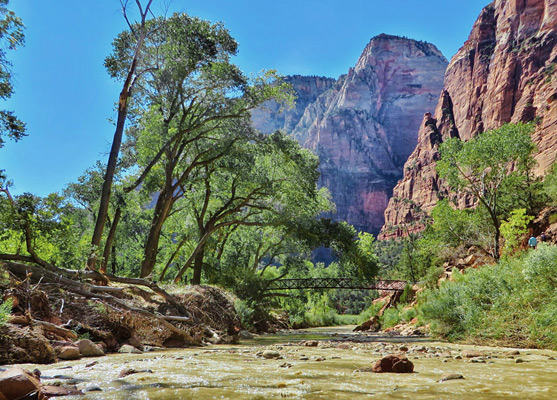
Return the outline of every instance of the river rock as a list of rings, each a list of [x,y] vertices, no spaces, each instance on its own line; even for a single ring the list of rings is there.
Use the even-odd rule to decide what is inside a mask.
[[[247,330],[241,330],[238,334],[238,335],[240,339],[249,340],[254,338],[255,336],[255,335]]]
[[[512,350],[505,352],[504,355],[507,356],[511,356],[520,355],[520,351],[518,350]]]
[[[142,351],[141,351],[133,346],[125,344],[123,345],[122,345],[118,351],[118,353],[123,353],[138,354],[142,354]]]
[[[312,340],[308,341],[304,341],[302,344],[307,347],[317,347],[319,343],[319,342],[315,340]]]
[[[7,399],[17,399],[22,398],[28,394],[36,392],[40,389],[40,382],[38,378],[29,371],[18,367],[12,367],[12,368],[0,374],[0,395]]]
[[[409,373],[413,372],[414,366],[412,362],[408,360],[405,356],[402,356],[391,354],[375,362],[372,368],[373,372],[380,373],[388,372],[403,373]]]
[[[464,350],[461,352],[461,356],[464,358],[473,358],[482,357],[485,355],[481,352],[476,350]]]
[[[442,382],[452,380],[464,379],[463,375],[454,373],[448,373],[450,374],[446,374],[441,377],[440,382]]]
[[[86,339],[82,339],[75,343],[79,349],[80,354],[85,357],[96,357],[105,355],[104,351],[98,346],[90,340]]]
[[[79,348],[75,346],[64,346],[62,347],[58,347],[55,349],[58,354],[58,358],[64,360],[75,360],[81,358],[81,354]]]
[[[484,358],[480,357],[476,357],[469,359],[469,361],[467,362],[474,363],[486,363],[486,360]]]
[[[79,395],[83,395],[83,392],[74,387],[63,386],[59,386],[47,385],[40,388],[40,393],[47,398],[53,397],[70,396]]]
[[[130,375],[138,373],[153,373],[153,371],[149,369],[147,369],[137,370],[128,368],[123,370],[119,373],[118,378],[122,378],[127,376]]]
[[[266,359],[276,359],[280,357],[280,353],[278,351],[274,350],[266,350],[262,352],[262,357]]]
[[[87,392],[102,391],[102,390],[99,386],[95,385],[91,385],[86,387],[83,389],[83,392]]]

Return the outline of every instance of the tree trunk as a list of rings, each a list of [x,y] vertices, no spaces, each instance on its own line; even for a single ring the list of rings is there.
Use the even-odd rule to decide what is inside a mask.
[[[113,242],[118,224],[121,216],[121,209],[122,208],[118,207],[115,212],[114,219],[109,232],[108,237],[107,237],[103,254],[103,257],[100,269],[100,273],[106,273],[108,262],[113,246]]]
[[[150,228],[148,237],[145,244],[143,261],[141,267],[141,277],[144,278],[151,274],[155,266],[158,249],[159,241],[163,226],[171,210],[173,202],[173,197],[172,188],[164,188],[160,193],[156,203],[155,210]]]
[[[194,269],[193,276],[191,282],[192,285],[199,285],[201,282],[201,278],[203,266],[204,252],[204,247],[196,254],[194,262]]]

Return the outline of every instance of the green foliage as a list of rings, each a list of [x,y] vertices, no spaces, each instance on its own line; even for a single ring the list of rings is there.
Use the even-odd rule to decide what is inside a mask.
[[[10,317],[13,305],[12,300],[10,297],[7,301],[3,302],[0,303],[0,327],[4,326],[6,324]]]
[[[553,164],[546,175],[544,179],[543,186],[544,191],[547,195],[549,199],[549,203],[554,206],[557,206],[557,164]]]
[[[255,310],[248,301],[237,299],[234,303],[234,307],[237,313],[240,318],[241,323],[244,328],[249,329],[253,327],[253,321]]]
[[[494,233],[492,238],[493,246],[492,257],[499,259],[499,231],[501,219],[506,217],[513,209],[524,208],[529,212],[538,205],[539,183],[533,176],[533,168],[535,164],[532,155],[535,147],[530,137],[530,133],[533,129],[533,124],[520,124],[507,124],[496,130],[485,132],[466,142],[456,138],[449,139],[440,146],[441,159],[437,162],[437,170],[441,178],[445,179],[451,188],[461,196],[471,196],[480,208],[484,209],[489,217],[489,221]]]
[[[23,32],[24,26],[20,18],[15,15],[15,13],[7,8],[9,0],[0,0],[0,99],[5,100],[10,98],[13,93],[11,63],[7,57],[7,50],[14,50],[18,47],[24,45],[24,36]],[[0,148],[3,148],[5,142],[3,138],[4,135],[16,141],[25,136],[25,124],[16,117],[12,111],[0,110]]]
[[[505,244],[503,250],[504,254],[511,254],[519,245],[521,240],[528,232],[527,226],[535,217],[525,215],[526,211],[525,209],[517,209],[512,211],[508,220],[501,223],[501,234],[505,240]]]
[[[423,321],[431,324],[432,332],[452,340],[466,339],[488,343],[507,343],[511,342],[515,345],[557,347],[557,321],[554,317],[557,310],[557,274],[557,247],[541,243],[538,248],[518,257],[504,259],[499,264],[474,270],[468,270],[466,274],[454,274],[455,281],[446,281],[437,289],[426,291],[420,296],[419,312]]]

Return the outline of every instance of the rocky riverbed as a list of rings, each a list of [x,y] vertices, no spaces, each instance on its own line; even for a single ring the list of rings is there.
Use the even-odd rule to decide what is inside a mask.
[[[44,385],[73,387],[85,394],[66,398],[115,399],[197,399],[224,398],[247,399],[290,398],[316,399],[333,398],[343,399],[368,398],[395,399],[479,399],[554,399],[557,394],[557,352],[553,351],[470,346],[434,342],[424,338],[407,338],[364,333],[352,333],[348,326],[282,333],[245,339],[241,345],[217,345],[200,348],[146,352],[139,354],[117,354],[99,358],[63,362],[51,365],[20,365],[28,370],[39,369],[41,374],[40,380]],[[412,373],[373,373],[373,363],[390,354],[396,354],[408,359],[414,366]]]

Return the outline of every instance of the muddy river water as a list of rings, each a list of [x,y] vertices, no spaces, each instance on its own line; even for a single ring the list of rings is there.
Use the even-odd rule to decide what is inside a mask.
[[[424,338],[387,337],[377,334],[353,333],[349,327],[324,328],[255,337],[238,345],[214,345],[209,347],[158,351],[139,354],[121,354],[41,366],[24,365],[28,368],[40,368],[44,384],[74,384],[87,395],[73,398],[102,399],[273,399],[283,398],[304,399],[524,399],[557,399],[557,351],[519,349],[519,354],[512,354],[511,349],[460,345],[437,342]],[[402,351],[413,362],[415,372],[410,374],[376,373],[371,372],[372,363],[385,355]],[[464,379],[440,381],[445,374],[461,374]],[[119,374],[125,369],[139,371],[120,378]],[[472,350],[480,354],[469,358]]]

